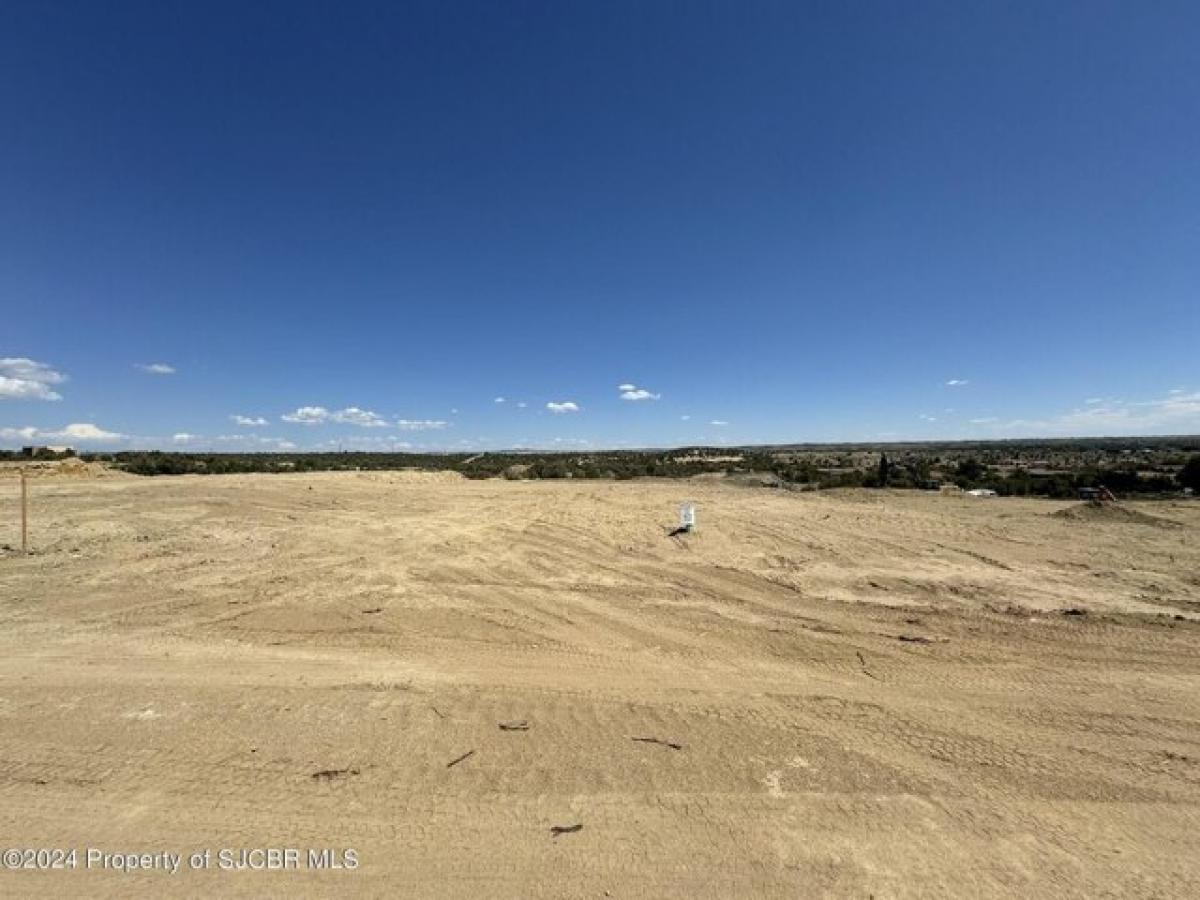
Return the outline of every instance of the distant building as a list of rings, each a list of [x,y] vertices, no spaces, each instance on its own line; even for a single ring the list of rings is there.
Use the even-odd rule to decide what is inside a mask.
[[[1081,487],[1078,491],[1078,496],[1081,501],[1098,502],[1101,500],[1101,492],[1099,488],[1091,487]]]

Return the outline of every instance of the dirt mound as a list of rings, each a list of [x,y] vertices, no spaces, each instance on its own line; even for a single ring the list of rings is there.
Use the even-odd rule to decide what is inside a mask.
[[[23,470],[29,478],[64,477],[83,478],[133,477],[102,462],[86,462],[78,458],[71,457],[54,461],[16,462],[0,463],[0,478],[18,478]]]
[[[1147,525],[1162,528],[1177,528],[1182,527],[1179,522],[1150,515],[1116,503],[1101,503],[1086,502],[1055,511],[1051,515],[1056,518],[1086,522],[1111,522]]]

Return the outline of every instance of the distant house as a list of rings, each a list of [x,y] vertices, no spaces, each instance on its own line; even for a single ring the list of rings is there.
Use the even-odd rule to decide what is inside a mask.
[[[978,489],[973,489],[966,492],[968,495],[976,497],[994,497],[998,495],[995,490],[983,488],[976,488]]]

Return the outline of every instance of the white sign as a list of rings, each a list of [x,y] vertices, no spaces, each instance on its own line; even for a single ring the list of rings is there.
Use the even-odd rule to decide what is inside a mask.
[[[684,530],[689,531],[694,530],[696,521],[694,504],[689,502],[681,505],[679,512],[679,527]]]

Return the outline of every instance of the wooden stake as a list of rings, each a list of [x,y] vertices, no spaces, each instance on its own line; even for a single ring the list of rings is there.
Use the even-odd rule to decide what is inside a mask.
[[[28,553],[27,511],[27,479],[25,470],[21,469],[20,474],[21,496],[21,529],[22,553]]]

